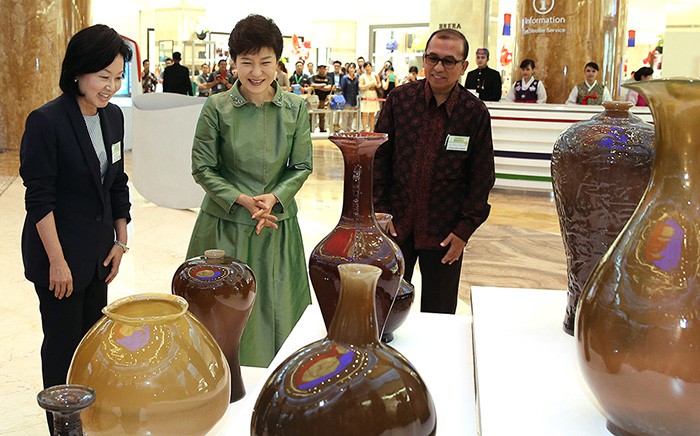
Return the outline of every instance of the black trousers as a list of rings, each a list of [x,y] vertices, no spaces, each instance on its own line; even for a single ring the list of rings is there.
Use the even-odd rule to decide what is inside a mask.
[[[35,289],[39,299],[44,337],[41,349],[42,371],[44,388],[66,383],[67,374],[74,353],[80,341],[87,332],[102,315],[101,310],[107,303],[107,286],[103,279],[99,279],[96,273],[89,285],[84,289],[74,290],[70,297],[59,299],[46,287],[35,285]],[[53,432],[53,416],[47,412],[47,420],[51,434]]]
[[[447,252],[447,248],[439,250],[416,250],[413,238],[409,238],[404,244],[399,244],[405,259],[405,271],[404,278],[410,283],[417,260],[419,264],[422,278],[421,289],[421,312],[453,314],[456,312],[458,293],[463,255],[451,265],[442,263],[441,260]]]

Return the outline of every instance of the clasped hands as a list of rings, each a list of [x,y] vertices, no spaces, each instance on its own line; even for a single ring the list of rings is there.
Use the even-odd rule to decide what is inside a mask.
[[[252,219],[257,220],[258,222],[255,229],[256,235],[259,235],[264,227],[275,229],[279,228],[275,222],[279,219],[276,216],[272,215],[272,209],[279,199],[273,194],[269,193],[252,197],[245,194],[241,194],[238,199],[237,202],[246,208],[251,214]]]

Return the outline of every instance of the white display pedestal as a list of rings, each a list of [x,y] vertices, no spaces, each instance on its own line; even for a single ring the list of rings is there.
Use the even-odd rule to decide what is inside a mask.
[[[556,436],[575,436],[608,435],[605,418],[600,414],[587,394],[576,363],[575,347],[576,340],[562,331],[562,327],[568,295],[563,291],[478,287],[473,286],[471,291],[473,318],[475,364],[477,369],[477,385],[480,411],[481,435],[486,436],[519,435]]]
[[[467,316],[415,313],[411,312],[405,323],[395,333],[395,340],[390,344],[403,354],[414,366],[425,382],[433,398],[437,414],[439,436],[460,436],[476,434],[476,413],[473,378],[471,331],[471,318]],[[250,434],[250,425],[253,407],[266,380],[281,363],[302,346],[325,337],[326,333],[319,307],[314,305],[308,307],[304,314],[269,367],[265,369],[242,367],[247,393],[245,397],[230,406],[225,416],[209,434],[242,436]]]

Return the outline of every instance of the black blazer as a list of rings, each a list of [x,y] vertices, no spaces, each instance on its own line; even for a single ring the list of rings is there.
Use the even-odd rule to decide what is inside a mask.
[[[188,68],[177,63],[173,64],[173,65],[166,67],[163,73],[163,92],[179,93],[185,95],[193,95],[192,86],[189,70]]]
[[[113,104],[98,110],[108,161],[108,169],[103,184],[100,175],[99,162],[75,96],[63,95],[35,110],[28,116],[20,148],[20,174],[26,187],[25,204],[27,213],[22,234],[22,252],[26,278],[40,286],[49,286],[49,261],[35,225],[50,212],[54,213],[58,235],[66,260],[71,271],[75,292],[84,289],[97,271],[98,277],[105,278],[110,270],[101,265],[114,244],[114,220],[120,218],[130,221],[130,204],[127,184],[128,178],[124,170],[123,115],[119,107]],[[113,146],[118,149],[121,157],[112,155]]]

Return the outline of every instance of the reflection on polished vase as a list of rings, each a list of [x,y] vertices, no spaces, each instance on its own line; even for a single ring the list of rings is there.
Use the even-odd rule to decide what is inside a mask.
[[[697,435],[700,427],[700,322],[698,315],[700,308],[700,228],[700,90],[700,80],[667,79],[626,85],[642,94],[650,105],[655,122],[655,140],[656,156],[649,186],[635,212],[619,236],[591,274],[579,303],[576,328],[578,362],[584,378],[608,421],[608,427],[615,435]]]
[[[81,418],[81,411],[94,403],[95,397],[95,392],[92,388],[80,385],[68,385],[64,384],[50,387],[43,390],[37,395],[38,404],[44,409],[52,413],[53,417],[53,436],[84,436]]]
[[[382,270],[374,266],[361,264],[343,264],[338,267],[341,280],[340,299],[326,338],[303,347],[283,362],[267,380],[256,402],[251,423],[252,435],[333,435],[337,436],[378,435],[426,436],[435,434],[437,423],[435,410],[431,395],[421,377],[403,355],[389,346],[380,343],[377,332],[374,290]]]
[[[563,328],[568,334],[573,335],[576,309],[584,284],[595,266],[608,249],[636,209],[649,181],[654,157],[653,142],[654,128],[629,112],[631,102],[609,101],[603,104],[605,111],[589,120],[574,124],[560,135],[554,146],[551,164],[552,182],[563,242],[566,251],[568,278],[568,301]]]
[[[374,265],[382,269],[376,290],[377,326],[384,340],[390,339],[381,333],[389,333],[385,328],[386,321],[398,291],[404,271],[404,259],[398,245],[379,228],[374,212],[372,185],[373,164],[374,156],[378,147],[388,139],[388,134],[360,132],[332,134],[329,138],[342,151],[344,162],[344,185],[342,213],[338,224],[312,251],[309,261],[309,274],[323,317],[327,329],[330,325],[338,303],[340,284],[340,277],[337,266],[349,262]]]
[[[239,352],[241,336],[253,306],[256,294],[256,284],[253,272],[246,264],[236,259],[225,256],[224,250],[211,249],[205,251],[204,255],[188,260],[181,265],[175,273],[172,282],[172,293],[188,300],[190,312],[205,325],[221,348],[228,362],[231,372],[231,403],[246,396],[239,361]]]
[[[96,401],[82,413],[83,426],[89,435],[164,434],[205,435],[225,413],[229,405],[230,389],[230,372],[223,353],[207,329],[187,311],[188,302],[179,296],[153,293],[130,296],[118,300],[103,309],[104,316],[88,331],[76,350],[68,374],[69,383],[90,386],[96,391]]]
[[[402,278],[400,284],[398,291],[390,312],[387,317],[381,339],[383,342],[388,343],[394,339],[394,333],[403,323],[407,319],[411,307],[415,300],[415,288],[413,284]],[[389,222],[393,219],[393,215],[386,213],[375,213],[375,218],[380,229],[384,232],[387,237],[391,238],[388,226]]]

